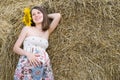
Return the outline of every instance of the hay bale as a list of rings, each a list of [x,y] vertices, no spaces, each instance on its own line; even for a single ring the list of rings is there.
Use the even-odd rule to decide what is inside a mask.
[[[120,5],[119,0],[65,0],[42,0],[42,4],[41,4],[40,0],[35,1],[31,0],[32,1],[28,0],[24,1],[23,0],[17,1],[12,0],[6,1],[4,0],[4,1],[0,3],[2,14],[0,14],[0,16],[3,20],[0,21],[2,23],[0,31],[6,30],[3,32],[1,32],[0,41],[0,62],[1,60],[0,65],[2,64],[1,75],[0,73],[1,78],[0,79],[3,80],[13,80],[13,75],[19,56],[13,53],[12,48],[22,27],[24,26],[21,21],[22,16],[23,12],[23,8],[28,6],[31,7],[34,5],[38,5],[40,4],[44,6],[47,9],[48,13],[55,12],[59,12],[62,14],[62,18],[60,23],[57,28],[50,37],[50,45],[47,51],[49,53],[54,73],[55,79],[56,80],[119,80],[120,78],[120,63],[119,65],[120,59],[120,26],[119,28],[120,22],[120,14],[119,16],[120,10]],[[5,28],[4,29],[5,26],[9,26]],[[6,33],[7,29],[9,31]]]

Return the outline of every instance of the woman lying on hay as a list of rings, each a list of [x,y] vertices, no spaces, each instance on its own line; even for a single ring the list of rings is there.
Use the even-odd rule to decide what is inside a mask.
[[[36,6],[29,10],[29,8],[25,8],[24,12],[25,14],[23,21],[24,21],[26,25],[27,26],[23,28],[13,48],[13,51],[18,54],[21,55],[15,71],[14,78],[14,80],[54,80],[53,73],[51,68],[49,56],[46,51],[47,48],[49,44],[48,42],[49,36],[55,29],[57,26],[60,20],[61,16],[61,14],[59,13],[46,14],[45,10],[41,7],[40,6]],[[49,18],[53,20],[52,21],[50,24],[49,22]],[[22,43],[23,45],[23,50],[21,47]]]

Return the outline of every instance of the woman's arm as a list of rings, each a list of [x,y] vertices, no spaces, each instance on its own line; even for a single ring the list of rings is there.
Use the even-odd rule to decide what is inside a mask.
[[[38,65],[38,66],[42,64],[41,63],[36,57],[37,55],[29,53],[21,48],[20,48],[27,34],[28,27],[24,27],[21,32],[13,48],[13,51],[18,54],[20,55],[24,55],[27,56],[27,57],[30,62],[30,64],[35,66]]]
[[[60,20],[61,16],[61,14],[59,13],[51,13],[53,14],[48,14],[48,18],[51,18],[52,20],[51,25],[50,23],[50,27],[48,31],[49,31],[49,34],[51,34],[57,26]]]
[[[13,51],[18,54],[21,55],[25,55],[26,57],[28,53],[24,51],[24,50],[20,48],[26,36],[27,32],[27,27],[24,27],[21,32],[13,48]]]

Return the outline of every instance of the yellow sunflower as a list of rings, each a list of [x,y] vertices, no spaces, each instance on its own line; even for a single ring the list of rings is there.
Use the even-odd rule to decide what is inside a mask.
[[[24,8],[24,14],[23,21],[26,26],[31,26],[31,21],[32,19],[30,13],[30,9],[28,8]]]

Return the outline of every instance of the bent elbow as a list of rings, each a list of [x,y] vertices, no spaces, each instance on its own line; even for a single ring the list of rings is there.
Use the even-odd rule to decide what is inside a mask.
[[[58,17],[61,18],[62,17],[60,13],[57,13]]]
[[[15,52],[15,45],[13,48],[13,52]]]
[[[17,47],[15,45],[13,48],[13,52],[16,52]]]

